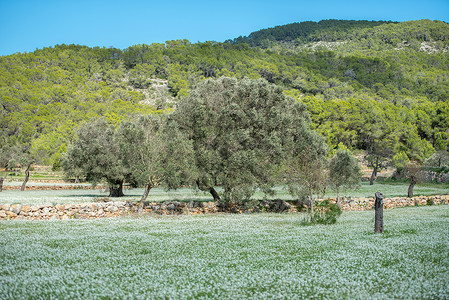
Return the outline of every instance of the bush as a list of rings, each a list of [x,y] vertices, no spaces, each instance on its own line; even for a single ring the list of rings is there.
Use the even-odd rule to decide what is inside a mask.
[[[338,216],[342,215],[342,211],[341,209],[336,203],[332,203],[331,204],[329,200],[323,200],[318,204],[316,205],[316,209],[314,213],[314,222],[320,224],[332,224],[336,223]]]

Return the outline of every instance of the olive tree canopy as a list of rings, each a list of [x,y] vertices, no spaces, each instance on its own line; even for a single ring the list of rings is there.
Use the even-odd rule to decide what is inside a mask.
[[[310,135],[309,118],[304,106],[292,98],[284,95],[282,89],[263,80],[220,78],[215,80],[209,79],[199,84],[190,92],[190,96],[180,103],[172,118],[178,122],[180,130],[186,133],[188,139],[192,141],[195,167],[198,177],[196,181],[198,188],[211,193],[216,201],[221,200],[225,202],[241,202],[249,199],[257,188],[261,188],[265,192],[270,192],[270,187],[279,182],[275,174],[280,164],[293,146],[304,141],[304,137]],[[223,193],[219,194],[214,188],[220,184],[223,188]]]
[[[358,187],[361,183],[361,170],[360,166],[356,157],[354,157],[350,151],[346,149],[339,149],[336,154],[331,160],[329,166],[329,180],[331,184],[335,187],[337,194],[337,202],[340,206],[339,194],[341,187],[347,188]]]
[[[123,121],[117,128],[108,124],[104,118],[98,119],[86,124],[79,129],[77,138],[69,147],[62,161],[62,165],[66,174],[70,176],[82,174],[88,181],[94,184],[104,181],[108,183],[110,191],[110,197],[119,197],[124,195],[122,189],[124,181],[134,186],[145,186],[145,191],[141,199],[142,205],[152,187],[163,184],[170,187],[184,184],[189,181],[189,176],[194,176],[189,166],[192,165],[192,145],[177,128],[176,122],[167,123],[163,117],[156,115],[146,115],[131,120]]]
[[[77,139],[68,147],[67,152],[63,157],[62,162],[62,166],[65,172],[69,176],[81,173],[85,176],[86,180],[94,184],[104,181],[109,185],[110,197],[118,197],[123,196],[123,183],[125,179],[132,178],[128,169],[124,168],[117,139],[115,127],[108,124],[104,117],[91,122],[87,123],[80,127],[77,133]]]
[[[191,176],[195,176],[190,167],[192,164],[192,145],[179,130],[175,122],[166,122],[165,118],[158,115],[146,115],[131,121],[123,121],[118,128],[116,133],[121,157],[121,162],[130,174],[129,182],[137,186],[145,186],[145,190],[141,200],[141,206],[146,199],[152,187],[159,185],[163,185],[170,188],[187,183]]]

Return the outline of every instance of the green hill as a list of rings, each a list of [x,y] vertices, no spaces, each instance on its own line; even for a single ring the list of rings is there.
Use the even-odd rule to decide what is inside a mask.
[[[399,23],[391,22],[324,20],[326,21],[296,23],[263,30],[226,42],[191,43],[186,40],[168,41],[164,44],[135,45],[125,49],[90,47],[75,45],[59,45],[26,53],[0,57],[0,166],[14,157],[16,162],[32,157],[37,162],[58,165],[60,155],[73,138],[74,131],[82,122],[104,115],[113,125],[139,114],[162,113],[176,107],[176,101],[187,96],[191,87],[201,80],[226,76],[241,78],[263,78],[284,88],[285,92],[306,104],[311,114],[312,126],[325,137],[332,149],[341,143],[355,150],[368,150],[379,144],[388,145],[390,156],[402,152],[412,159],[423,160],[437,150],[449,148],[449,23],[425,20]]]
[[[252,33],[246,37],[239,37],[233,40],[232,43],[244,43],[258,47],[263,47],[272,42],[299,42],[303,43],[319,41],[335,41],[343,39],[352,33],[367,28],[371,28],[379,26],[383,24],[387,24],[392,22],[378,21],[365,21],[343,20],[324,20],[317,22],[309,21],[289,24],[261,30]]]

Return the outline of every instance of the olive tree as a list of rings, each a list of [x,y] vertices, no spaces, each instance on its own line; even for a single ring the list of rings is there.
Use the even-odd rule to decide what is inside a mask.
[[[182,184],[189,181],[188,179],[192,172],[189,172],[189,167],[192,163],[191,144],[180,132],[174,122],[167,123],[163,118],[157,115],[146,115],[132,121],[126,121],[121,123],[117,130],[116,134],[123,167],[128,171],[130,175],[128,180],[136,186],[144,186],[145,189],[140,201],[140,206],[142,206],[150,191],[153,187],[161,184],[170,188],[178,184]]]
[[[282,89],[263,80],[220,78],[215,80],[209,79],[200,83],[190,92],[190,96],[179,103],[177,110],[173,113],[173,119],[177,121],[180,128],[192,142],[195,168],[197,173],[196,184],[199,189],[210,192],[215,201],[230,202],[241,202],[249,199],[258,187],[267,193],[271,193],[271,187],[277,183],[275,173],[278,166],[294,143],[302,143],[301,135],[310,133],[308,114],[304,106],[293,99],[284,95]],[[214,188],[219,184],[224,188],[221,194]]]
[[[9,167],[10,169],[14,163],[15,166],[15,162],[13,160],[12,149],[13,148],[6,144],[0,144],[0,168],[4,169],[5,176],[1,170],[0,171],[0,192],[2,192],[3,188],[4,177],[5,177]]]
[[[12,170],[18,165],[20,165],[22,169],[25,168],[25,177],[23,182],[21,186],[21,191],[24,191],[27,183],[30,177],[30,170],[32,165],[35,161],[34,157],[29,151],[29,144],[22,146],[16,145],[12,146],[7,144],[3,144],[5,145],[0,145],[0,168],[4,168],[5,174],[8,170],[8,169]],[[2,191],[4,178],[2,172],[0,172],[0,192]]]
[[[425,173],[423,170],[423,166],[416,162],[411,162],[406,165],[405,170],[406,178],[411,180],[410,181],[410,182],[407,193],[407,197],[412,198],[414,194],[413,195],[413,190],[416,184],[420,183],[420,182],[424,181],[425,177]]]
[[[326,184],[326,163],[327,145],[326,145],[323,137],[314,132],[298,130],[296,134],[300,137],[296,142],[291,151],[290,155],[286,157],[285,164],[283,170],[291,195],[298,195],[299,191],[306,190],[310,201],[309,205],[310,209],[310,221],[314,223],[314,208],[315,200]],[[318,195],[314,198],[314,194]]]
[[[136,187],[141,186],[145,187],[140,203],[142,205],[153,187],[164,183],[169,187],[186,183],[190,175],[195,173],[188,168],[192,163],[192,148],[191,144],[178,129],[176,122],[167,123],[164,119],[156,115],[140,116],[133,120],[123,121],[117,128],[108,124],[104,118],[95,120],[80,127],[78,131],[77,138],[69,147],[62,160],[62,166],[67,176],[84,176],[86,180],[94,184],[104,181],[109,185],[110,197],[118,197],[123,196],[123,185],[124,181]]]
[[[78,129],[77,137],[72,144],[68,147],[67,152],[62,159],[62,166],[67,176],[77,175],[81,172],[85,176],[86,180],[94,184],[97,184],[102,181],[106,181],[109,187],[109,197],[119,197],[124,196],[123,191],[123,186],[124,180],[132,178],[128,169],[123,166],[122,157],[117,139],[115,127],[108,124],[104,117],[85,124]]]
[[[361,182],[361,169],[358,162],[357,158],[355,158],[349,150],[345,149],[339,149],[336,154],[331,160],[329,166],[329,181],[336,190],[337,194],[337,204],[340,206],[339,192],[342,187],[347,188],[351,188],[358,187]]]

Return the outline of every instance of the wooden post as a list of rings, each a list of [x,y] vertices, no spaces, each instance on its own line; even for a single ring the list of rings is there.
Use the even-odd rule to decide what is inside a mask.
[[[382,193],[376,191],[375,196],[375,225],[374,232],[377,233],[383,233],[384,230],[383,225],[383,200],[384,198]]]

